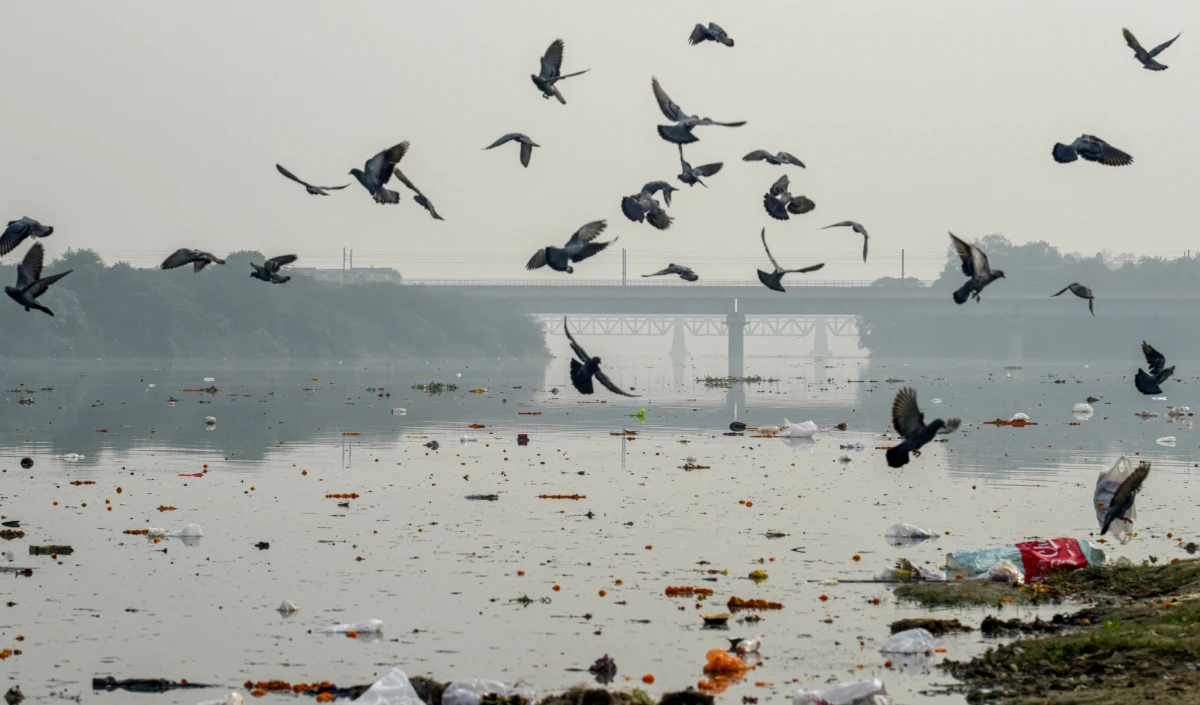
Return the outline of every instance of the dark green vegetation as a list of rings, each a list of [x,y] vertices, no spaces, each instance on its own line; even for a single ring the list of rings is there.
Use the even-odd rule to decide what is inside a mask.
[[[894,592],[898,598],[915,601],[928,608],[974,606],[991,606],[1045,604],[1062,598],[1057,593],[1040,591],[1033,587],[1022,589],[1007,583],[972,580],[953,580],[942,582],[931,582],[919,581],[901,584]]]
[[[993,267],[1005,271],[1006,278],[990,286],[981,303],[952,304],[950,294],[964,282],[959,258],[948,245],[946,265],[932,289],[945,295],[945,305],[932,310],[920,305],[909,315],[864,315],[859,317],[860,346],[878,355],[905,357],[928,357],[932,350],[944,357],[1003,357],[1007,352],[1007,325],[1001,317],[970,315],[972,307],[988,305],[1002,290],[1045,291],[1045,301],[1022,302],[1022,306],[1055,306],[1073,311],[1077,316],[1023,316],[1023,353],[1028,357],[1073,357],[1085,349],[1089,357],[1139,359],[1136,343],[1144,338],[1152,341],[1159,350],[1188,349],[1200,346],[1198,327],[1175,317],[1116,315],[1105,309],[1105,296],[1136,291],[1150,298],[1200,292],[1200,258],[1163,259],[1099,253],[1091,257],[1063,253],[1044,241],[1015,246],[1002,235],[987,235],[978,241]],[[1057,298],[1049,297],[1073,281],[1083,283],[1095,292],[1096,318],[1087,314],[1087,303],[1068,292]],[[917,280],[886,277],[876,281],[873,286],[892,288],[919,286]]]
[[[290,283],[275,286],[250,278],[250,261],[263,262],[260,252],[231,253],[225,266],[212,265],[206,271],[139,269],[120,262],[109,267],[91,250],[75,250],[45,267],[47,273],[75,270],[43,296],[42,302],[54,311],[55,317],[25,311],[6,299],[0,307],[0,326],[7,332],[0,344],[0,353],[10,358],[191,358],[298,359],[454,356],[458,358],[544,356],[546,352],[540,324],[501,303],[464,297],[455,293],[386,283],[334,284],[293,272]],[[8,283],[15,282],[15,267],[0,269],[0,276]]]
[[[947,662],[944,667],[964,682],[970,703],[992,702],[1017,705],[1077,703],[1081,705],[1122,702],[1200,703],[1200,561],[1190,560],[1174,564],[1120,568],[1091,568],[1048,581],[1052,590],[1082,595],[1106,603],[1053,621],[1069,628],[1037,638],[1025,638],[992,650],[968,662]]]
[[[726,389],[730,388],[737,383],[752,384],[773,383],[781,381],[775,378],[767,378],[759,376],[739,377],[722,377],[706,376],[703,378],[697,378],[696,382],[703,384],[706,388],[713,389]]]

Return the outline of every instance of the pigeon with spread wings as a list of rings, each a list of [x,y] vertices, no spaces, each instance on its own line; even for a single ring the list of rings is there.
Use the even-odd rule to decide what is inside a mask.
[[[791,196],[789,189],[789,177],[785,174],[778,179],[764,196],[764,207],[768,214],[778,220],[788,220],[791,214],[798,215],[810,212],[815,208],[815,203],[805,196]]]
[[[349,171],[372,196],[376,203],[383,204],[395,204],[399,202],[401,196],[398,192],[384,188],[390,179],[396,166],[406,153],[409,148],[409,142],[404,141],[386,150],[379,152],[367,161],[362,170],[355,168]]]
[[[854,221],[847,220],[827,226],[821,229],[826,229],[836,227],[850,227],[854,232],[864,236],[863,257],[863,261],[867,262],[869,236],[864,226]]]
[[[927,424],[917,402],[917,395],[914,389],[906,387],[898,392],[892,405],[892,417],[894,429],[904,438],[902,442],[886,451],[886,458],[889,466],[895,468],[901,467],[909,462],[910,453],[919,457],[921,447],[932,441],[937,434],[950,434],[961,425],[961,419],[954,418],[944,421],[939,418]]]
[[[530,76],[534,84],[542,93],[543,98],[548,99],[554,96],[562,105],[567,103],[556,85],[558,81],[586,73],[590,68],[567,74],[561,74],[561,66],[563,58],[564,43],[562,39],[555,39],[540,60],[540,74]]]
[[[574,272],[571,262],[580,262],[602,251],[619,238],[606,242],[593,242],[607,227],[605,219],[587,223],[576,231],[563,247],[547,246],[537,251],[527,264],[525,269],[532,270],[547,266],[554,270],[570,274]]]
[[[761,270],[757,270],[758,276],[761,282],[768,288],[777,291],[783,292],[787,291],[781,285],[782,278],[789,273],[806,273],[819,270],[824,267],[824,262],[804,268],[798,269],[785,269],[780,266],[771,253],[767,244],[765,236],[765,228],[762,229],[761,236],[765,251],[773,267],[773,272],[769,274]]]
[[[315,186],[299,178],[283,166],[277,163],[276,168],[282,175],[291,180],[304,186],[308,194],[328,196],[330,190],[338,190],[346,188],[349,184],[338,186]]]
[[[678,275],[681,279],[691,282],[697,281],[700,277],[689,267],[670,263],[667,268],[651,274],[641,275],[644,278],[669,275]]]
[[[711,41],[722,44],[728,47],[734,47],[734,40],[728,36],[726,32],[719,25],[710,22],[706,27],[702,24],[697,23],[689,37],[689,45],[696,45],[706,41]]]
[[[1135,387],[1145,395],[1158,395],[1163,393],[1160,385],[1176,371],[1174,366],[1167,368],[1165,356],[1143,340],[1142,351],[1147,363],[1149,370],[1148,374],[1140,368],[1135,377]]]
[[[17,287],[5,286],[5,293],[28,311],[35,309],[54,317],[53,312],[48,308],[40,304],[37,300],[51,285],[71,273],[71,270],[41,279],[44,257],[44,250],[41,243],[35,243],[26,254],[24,258],[17,268]]]
[[[968,277],[968,281],[952,294],[956,304],[964,304],[972,295],[978,303],[983,289],[998,278],[1006,278],[1003,270],[991,270],[986,254],[976,246],[965,242],[951,233],[948,234],[962,261],[962,273]]]
[[[279,273],[281,267],[295,262],[298,258],[295,254],[289,254],[275,257],[267,260],[261,266],[251,262],[254,271],[249,276],[269,283],[280,284],[288,282],[291,276],[281,276]]]
[[[1110,145],[1103,140],[1093,135],[1083,134],[1068,146],[1057,142],[1052,149],[1052,155],[1057,163],[1070,163],[1081,157],[1086,160],[1110,166],[1124,166],[1130,164],[1134,161],[1132,156]]]
[[[791,164],[802,168],[806,168],[804,163],[799,159],[788,152],[780,151],[775,154],[771,154],[765,150],[760,149],[749,153],[743,157],[743,161],[766,161],[768,164],[777,165]]]
[[[489,150],[514,140],[520,143],[520,159],[522,166],[527,168],[529,164],[533,147],[541,147],[525,134],[521,133],[508,133],[500,138],[484,149]]]
[[[572,384],[582,394],[589,395],[594,393],[593,377],[611,392],[624,396],[631,397],[640,396],[623,390],[613,383],[600,368],[601,361],[600,357],[592,357],[581,347],[570,333],[566,316],[564,316],[564,330],[570,342],[571,347],[578,359],[572,358],[570,362],[571,369],[570,373]]]
[[[397,179],[416,194],[414,198],[415,202],[426,209],[435,220],[445,220],[437,212],[431,201],[418,189],[414,183],[410,180],[396,167],[394,174]]]
[[[14,249],[29,237],[41,238],[50,236],[54,231],[53,226],[46,226],[34,219],[25,216],[20,219],[8,222],[6,228],[0,238],[0,255],[6,255]]]
[[[708,187],[699,177],[707,177],[717,173],[724,167],[722,162],[706,164],[694,167],[687,162],[683,155],[682,145],[678,145],[679,149],[682,173],[678,177],[680,181],[691,186],[697,184]]]
[[[622,198],[621,207],[623,214],[630,220],[636,222],[648,222],[658,230],[667,230],[671,225],[674,219],[667,214],[654,195],[661,191],[667,206],[671,205],[671,194],[678,189],[668,184],[664,181],[653,181],[644,185],[639,193],[628,196]]]
[[[166,270],[174,269],[189,264],[193,264],[194,272],[199,272],[210,264],[217,264],[224,265],[225,261],[210,253],[194,249],[181,248],[167,257],[161,265],[161,269]]]
[[[699,141],[692,133],[695,126],[712,125],[735,127],[745,125],[746,121],[726,122],[719,122],[706,117],[702,118],[685,113],[665,92],[656,78],[652,77],[652,89],[656,100],[660,109],[665,116],[675,124],[669,125],[659,125],[657,129],[660,136],[666,141],[678,144],[686,144]]]
[[[1144,49],[1129,29],[1123,28],[1122,32],[1128,46],[1133,50],[1135,58],[1148,70],[1159,71],[1165,70],[1169,67],[1160,63],[1155,58],[1163,51],[1172,45],[1181,35],[1181,32],[1173,38],[1155,47],[1148,52]]]
[[[1094,297],[1090,288],[1078,283],[1072,283],[1055,294],[1051,297],[1057,297],[1069,290],[1078,297],[1089,300],[1089,312],[1094,315],[1093,303]]]

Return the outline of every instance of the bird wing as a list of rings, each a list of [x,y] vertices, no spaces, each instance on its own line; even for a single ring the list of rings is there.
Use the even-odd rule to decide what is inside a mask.
[[[520,150],[520,161],[524,167],[528,167],[532,152],[533,145],[529,142],[522,140]]]
[[[824,263],[820,263],[799,269],[782,270],[786,273],[807,273],[819,270],[824,267]]]
[[[51,285],[71,273],[72,269],[68,271],[37,280],[26,289],[26,294],[31,298],[36,299],[46,292]]]
[[[423,196],[423,194],[417,186],[403,174],[401,170],[394,168],[393,172],[396,178],[403,184],[419,196]]]
[[[867,260],[868,254],[869,239],[869,235],[868,237],[864,231],[863,258],[864,264]]]
[[[6,229],[0,239],[0,255],[6,255],[18,246],[29,234],[32,228],[28,222],[21,220],[9,222]]]
[[[311,185],[296,176],[283,166],[277,163],[276,166],[277,170],[285,177],[307,187],[311,187]]]
[[[718,25],[716,23],[710,22],[708,26],[709,30],[715,34],[727,35],[727,33]]]
[[[288,254],[275,257],[268,260],[264,263],[264,268],[271,272],[277,272],[282,266],[290,264],[296,261],[299,258],[293,254]]]
[[[791,213],[799,215],[807,213],[815,209],[815,202],[805,196],[801,195],[790,199],[786,209]]]
[[[769,249],[765,236],[765,228],[763,228],[761,232],[761,238],[767,255],[776,272],[782,271],[782,269],[773,256]]]
[[[623,214],[630,220],[636,222],[642,222],[645,218],[645,213],[646,209],[640,198],[636,196],[627,196],[622,198],[621,207]]]
[[[559,77],[563,57],[564,43],[562,39],[555,39],[550,45],[541,59],[541,65],[540,78],[554,78]]]
[[[577,246],[587,244],[591,242],[605,230],[607,226],[606,220],[598,220],[587,223],[576,231],[566,243],[566,247]]]
[[[785,152],[780,152],[779,156],[783,158],[783,160],[790,164],[798,166],[802,168],[806,168],[805,164],[799,159],[793,155],[789,153]]]
[[[707,33],[705,27],[701,24],[697,23],[695,26],[689,37],[689,44],[695,45],[703,41],[706,37]]]
[[[1173,38],[1157,46],[1148,52],[1148,53],[1151,58],[1155,57],[1174,43],[1181,35],[1181,32]]]
[[[677,122],[682,118],[686,116],[680,107],[670,99],[661,86],[656,77],[652,77],[652,88],[657,102],[663,114],[670,120]]]
[[[644,277],[648,277],[661,276],[676,273],[672,268],[673,267],[668,267],[652,274],[642,275],[640,276]]]
[[[583,348],[579,345],[570,332],[567,322],[567,317],[564,315],[564,331],[569,341],[570,345],[576,356],[578,356],[582,362],[588,362],[591,358]]]
[[[1122,32],[1128,46],[1134,51],[1137,56],[1145,55],[1146,53],[1144,49],[1131,31],[1126,28],[1123,28]]]
[[[343,184],[345,185],[333,186],[324,186],[316,187],[325,190],[340,190],[348,187],[351,184]]]
[[[1164,355],[1143,340],[1142,351],[1149,367],[1149,373],[1155,377],[1164,370],[1166,363],[1166,359]]]
[[[788,176],[786,174],[777,179],[769,189],[769,194],[773,196],[787,195],[790,183]]]
[[[1075,285],[1071,284],[1061,290],[1056,293],[1051,296],[1053,297],[1057,297],[1069,290]]]
[[[702,176],[710,176],[716,174],[724,167],[722,161],[717,163],[712,163],[699,166],[692,169],[692,171],[695,175]]]
[[[1150,464],[1143,460],[1118,487],[1109,503],[1109,508],[1103,524],[1101,534],[1106,533],[1112,521],[1120,517],[1117,515],[1126,513],[1133,499],[1140,490],[1150,471]]]
[[[526,270],[532,270],[544,267],[547,263],[547,251],[545,247],[537,251],[528,262],[526,265]]]
[[[957,430],[961,424],[961,419],[957,418],[951,418],[946,420],[943,427],[936,432],[940,434],[950,434]]]
[[[40,243],[35,243],[26,254],[18,268],[18,279],[17,288],[23,289],[32,285],[40,278],[43,267],[44,249]]]
[[[371,158],[364,166],[364,171],[369,175],[377,176],[381,185],[386,184],[390,179],[394,168],[406,153],[409,147],[409,141],[404,141],[380,152]]]
[[[185,248],[176,251],[165,259],[161,265],[161,269],[166,270],[177,268],[193,261],[199,253],[198,251]]]
[[[976,271],[974,267],[973,247],[953,234],[949,233],[952,242],[962,262],[962,272],[965,276],[972,277],[976,275]]]
[[[900,435],[906,438],[925,426],[924,417],[918,406],[917,394],[913,388],[905,387],[898,392],[893,402],[892,413],[893,426]]]
[[[655,200],[652,208],[646,215],[647,222],[654,227],[660,230],[664,230],[669,229],[674,219],[666,213],[658,204]]]
[[[756,150],[749,153],[743,157],[743,161],[761,161],[767,159],[770,155],[768,151],[759,149],[761,150]]]
[[[1112,166],[1122,166],[1127,165],[1133,162],[1133,157],[1127,153],[1112,146],[1106,142],[1097,139],[1098,144],[1100,151],[1098,157],[1094,157],[1087,151],[1081,151],[1080,155],[1091,161],[1097,161],[1105,165]]]
[[[605,242],[595,242],[584,245],[579,248],[570,255],[571,262],[580,262],[602,251],[612,243],[617,241],[617,237],[614,240]]]
[[[621,389],[601,370],[597,369],[595,377],[598,381],[610,391],[619,395],[630,397],[635,397],[640,396]]]
[[[485,150],[492,149],[505,143],[518,138],[522,135],[518,133],[507,133],[487,147],[485,147]]]

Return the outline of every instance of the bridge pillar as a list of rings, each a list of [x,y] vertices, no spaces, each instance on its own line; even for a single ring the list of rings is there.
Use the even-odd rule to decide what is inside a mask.
[[[673,341],[670,353],[673,361],[677,364],[682,364],[686,359],[688,352],[686,348],[685,331],[685,325],[682,317],[678,316],[674,318],[673,327]]]
[[[728,347],[728,375],[732,377],[744,377],[744,360],[745,330],[746,316],[741,313],[731,313],[726,316]]]
[[[828,345],[828,325],[824,317],[817,317],[814,323],[814,339],[812,351],[812,356],[818,358],[823,358],[831,355]]]

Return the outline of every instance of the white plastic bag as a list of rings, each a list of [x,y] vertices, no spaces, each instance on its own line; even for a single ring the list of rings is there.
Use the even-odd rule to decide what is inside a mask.
[[[876,678],[863,680],[843,682],[823,692],[809,691],[802,691],[792,695],[793,705],[891,705],[892,701],[881,679]]]
[[[404,672],[398,668],[394,668],[391,672],[372,684],[370,688],[357,698],[354,702],[366,705],[424,705]]]
[[[300,608],[298,604],[288,600],[284,600],[276,610],[285,616],[289,616],[297,612]]]
[[[784,418],[784,427],[779,433],[780,436],[787,438],[811,438],[817,433],[818,429],[817,425],[810,420],[800,423],[792,423]]]
[[[931,654],[934,650],[934,639],[930,632],[922,628],[915,628],[896,633],[891,636],[880,650],[884,653],[913,654]]]
[[[1009,560],[1003,560],[994,564],[978,578],[986,581],[1001,582],[1013,584],[1020,586],[1024,584],[1024,575],[1022,571]]]
[[[167,537],[174,538],[200,538],[204,536],[204,532],[200,526],[193,523],[166,534]]]
[[[1018,412],[1013,415],[1010,420],[1013,421],[1030,421],[1030,416],[1022,412]]]
[[[1111,502],[1120,485],[1131,475],[1134,469],[1131,463],[1126,456],[1122,455],[1109,470],[1100,472],[1094,492],[1094,507],[1099,527],[1102,527]],[[1115,519],[1110,526],[1110,530],[1120,542],[1125,543],[1132,531],[1136,515],[1136,500],[1125,516]]]
[[[1168,437],[1163,437],[1156,440],[1157,444],[1169,447],[1175,447],[1177,440],[1175,436],[1166,436]]]
[[[1076,403],[1072,409],[1072,413],[1081,414],[1091,414],[1095,412],[1093,408],[1088,402]]]
[[[245,701],[243,697],[238,692],[232,692],[220,700],[208,700],[197,704],[199,705],[244,705]]]
[[[362,634],[375,633],[382,631],[383,622],[378,619],[366,619],[350,624],[340,624],[329,627],[313,630],[314,634],[343,634],[349,632],[354,632]]]
[[[525,699],[529,705],[533,705],[537,699],[536,692],[530,689],[520,688],[511,688],[498,681],[475,679],[463,681],[455,681],[447,685],[442,695],[442,705],[480,705],[484,695],[492,693],[502,697],[517,695]]]

